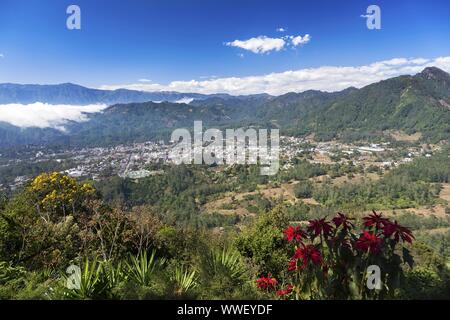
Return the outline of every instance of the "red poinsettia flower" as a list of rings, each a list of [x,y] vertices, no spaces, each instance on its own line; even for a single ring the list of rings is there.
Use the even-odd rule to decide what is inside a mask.
[[[299,226],[293,227],[294,226],[289,226],[283,231],[286,240],[290,242],[294,241],[300,241],[307,236],[305,232],[301,230]]]
[[[309,223],[308,230],[310,231],[314,231],[314,235],[317,236],[321,234],[321,233],[326,237],[329,235],[332,230],[333,227],[331,226],[329,222],[325,221],[325,219],[318,219],[314,220],[310,220]]]
[[[291,259],[288,263],[288,271],[296,271],[298,269],[297,264],[297,260],[295,259]]]
[[[337,245],[341,247],[345,247],[346,248],[351,249],[352,245],[350,238],[337,236],[335,237],[330,238],[330,242],[335,246]]]
[[[396,241],[398,242],[400,238],[404,241],[411,243],[413,239],[415,239],[413,235],[411,230],[398,224],[397,221],[392,222],[394,223],[390,222],[384,225],[383,232],[384,236],[387,237],[393,236]]]
[[[283,289],[279,290],[276,292],[277,296],[281,297],[291,294],[293,290],[294,286],[290,284],[289,284]]]
[[[373,253],[378,253],[381,249],[381,239],[375,234],[373,234],[367,231],[364,231],[362,235],[360,237],[356,242],[356,248],[362,251]]]
[[[311,262],[315,265],[319,265],[323,262],[322,256],[319,250],[313,245],[308,245],[299,248],[295,251],[294,256],[293,256],[291,261],[289,267],[293,267],[292,262],[293,261],[295,261],[295,268],[297,268],[297,261],[301,261],[301,269],[305,269],[308,265],[310,261]]]
[[[367,227],[375,226],[377,230],[383,228],[383,226],[389,223],[389,219],[382,217],[382,213],[378,214],[377,212],[373,211],[373,213],[368,216],[363,218],[364,222],[364,226]]]
[[[337,216],[332,219],[332,220],[336,227],[337,228],[342,225],[342,227],[344,230],[348,230],[349,229],[354,228],[354,224],[349,220],[354,220],[341,213],[338,213]]]
[[[267,276],[267,277],[262,276],[258,279],[256,281],[257,287],[262,290],[274,290],[277,284],[277,280],[269,273]]]

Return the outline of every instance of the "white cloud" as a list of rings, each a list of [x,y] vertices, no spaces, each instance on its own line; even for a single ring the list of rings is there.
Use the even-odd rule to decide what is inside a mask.
[[[201,76],[198,78],[203,79],[213,79],[219,77],[215,75],[209,75],[207,76]]]
[[[259,36],[255,38],[251,38],[247,40],[234,40],[234,41],[225,43],[225,45],[239,48],[250,51],[256,54],[261,54],[268,53],[272,51],[279,51],[289,46],[294,47],[306,44],[311,41],[311,37],[308,33],[303,36],[299,35],[297,36],[289,35],[278,38],[273,38],[265,36]],[[278,31],[281,29],[284,31],[283,27],[276,30]],[[244,55],[238,55],[242,58]]]
[[[291,39],[291,43],[295,46],[302,45],[309,43],[311,39],[311,36],[309,34],[305,34],[303,37],[299,35],[299,36],[294,37]]]
[[[0,53],[0,58],[4,58],[5,57],[4,54]]]
[[[279,28],[277,28],[276,31],[279,32],[284,32],[287,30],[285,28],[281,27]]]
[[[235,40],[231,42],[227,42],[226,45],[229,46],[238,47],[258,54],[262,53],[266,53],[272,51],[279,51],[284,48],[285,44],[285,40],[281,38],[272,38],[265,36],[258,36],[260,37],[253,38],[246,40]]]
[[[65,131],[64,125],[66,125],[68,121],[83,122],[88,120],[87,114],[99,112],[105,109],[108,105],[88,105],[84,106],[70,105],[54,105],[38,102],[26,105],[22,104],[8,104],[0,105],[0,121],[5,122],[18,127],[25,128],[35,127],[40,128],[53,128],[58,130]]]
[[[351,86],[359,88],[369,84],[400,75],[415,74],[430,66],[436,66],[450,73],[450,56],[432,59],[416,58],[398,58],[382,61],[360,66],[326,66],[295,70],[289,70],[284,72],[250,76],[221,78],[199,81],[195,80],[185,81],[174,81],[166,85],[156,84],[104,85],[101,89],[112,89],[123,88],[147,91],[173,91],[209,94],[214,93],[227,93],[235,95],[265,93],[276,95],[292,92],[300,92],[311,89],[327,91],[333,91],[342,90]]]
[[[187,97],[184,97],[176,101],[174,102],[176,103],[180,103],[189,104],[195,99]]]
[[[144,78],[140,79],[139,78],[138,82],[144,82],[145,83],[152,82],[152,80]]]

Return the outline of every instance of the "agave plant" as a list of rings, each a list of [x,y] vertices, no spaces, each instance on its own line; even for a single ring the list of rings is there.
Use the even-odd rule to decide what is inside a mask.
[[[150,286],[154,272],[161,268],[165,263],[165,259],[157,259],[155,251],[151,253],[150,257],[147,256],[147,252],[143,251],[137,256],[130,256],[130,260],[126,262],[127,270],[127,275],[129,279],[139,285],[144,286]]]
[[[233,279],[238,279],[244,274],[246,270],[241,261],[240,255],[237,251],[230,249],[225,248],[221,250],[212,250],[209,255],[208,260],[208,273],[212,275],[226,275]]]
[[[110,261],[106,261],[104,262],[103,263],[103,272],[105,275],[108,281],[108,285],[110,289],[117,287],[119,283],[127,278],[127,275],[124,269],[123,263],[120,261],[115,264],[114,264]]]
[[[171,278],[171,280],[175,285],[175,292],[178,296],[182,296],[188,293],[194,289],[199,286],[198,279],[198,273],[194,270],[190,271],[188,268],[176,266],[174,273]]]
[[[65,282],[72,281],[71,277],[75,277],[75,283],[78,284],[74,287],[66,288],[65,293],[65,297],[72,299],[94,299],[103,298],[107,296],[110,287],[108,282],[108,278],[105,273],[103,264],[94,259],[93,261],[85,260],[79,273],[76,272],[70,276],[64,276]]]

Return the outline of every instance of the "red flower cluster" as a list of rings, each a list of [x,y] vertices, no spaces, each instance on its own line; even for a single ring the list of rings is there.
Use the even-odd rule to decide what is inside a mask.
[[[384,225],[388,224],[390,220],[382,217],[382,213],[379,214],[374,211],[373,212],[373,213],[368,216],[363,218],[365,227],[370,227],[375,226],[377,230],[382,229]]]
[[[354,228],[354,224],[349,220],[354,220],[350,218],[349,218],[345,215],[341,213],[338,213],[337,216],[332,219],[332,220],[336,227],[337,228],[341,226],[344,230],[348,230],[352,228]]]
[[[276,291],[277,296],[281,297],[291,294],[293,290],[294,286],[290,284],[288,284],[285,288],[285,289],[278,290],[277,293]]]
[[[322,286],[323,281],[334,281],[335,277],[344,285],[350,285],[353,280],[347,274],[347,270],[351,269],[361,263],[368,263],[371,257],[363,253],[378,254],[383,254],[383,258],[389,259],[400,269],[400,259],[395,258],[394,250],[400,241],[412,243],[414,237],[410,229],[399,225],[397,221],[392,221],[378,213],[374,211],[369,215],[363,218],[363,227],[358,236],[352,219],[339,212],[330,222],[324,219],[310,220],[306,230],[301,230],[299,226],[289,226],[283,231],[285,239],[289,242],[294,244],[295,251],[288,263],[288,271],[302,271],[297,275],[303,289],[304,282],[311,286],[316,285],[314,281],[319,281]],[[283,287],[278,286],[277,280],[270,275],[257,280],[258,288],[275,292],[278,297],[290,298],[291,293],[295,290],[296,286],[289,284]],[[341,293],[337,292],[335,297],[340,297]],[[319,235],[323,236],[318,240]],[[393,250],[384,250],[389,248]],[[353,259],[358,256],[358,259]]]
[[[273,276],[269,273],[267,276],[267,277],[262,276],[258,279],[256,281],[257,287],[262,290],[274,290],[277,284],[278,283],[276,279],[272,277]]]
[[[380,252],[381,248],[381,240],[376,234],[372,234],[368,231],[364,231],[363,233],[356,242],[356,248],[362,251],[373,253],[377,253]]]
[[[308,229],[309,231],[313,231],[315,236],[322,234],[326,237],[329,235],[333,228],[330,224],[329,222],[325,221],[325,218],[321,219],[311,220],[310,219]]]
[[[313,245],[304,245],[295,251],[294,255],[289,262],[288,267],[289,271],[294,271],[298,269],[298,261],[302,262],[301,263],[300,269],[305,269],[311,261],[315,265],[320,265],[323,260],[322,256],[319,250]]]
[[[288,226],[284,231],[284,235],[286,240],[290,242],[294,241],[301,241],[302,239],[307,237],[306,233],[304,231],[300,230],[300,227],[298,226],[294,227],[292,226]]]
[[[375,226],[377,230],[382,230],[382,234],[387,238],[393,236],[395,241],[397,242],[401,239],[412,244],[412,240],[415,239],[410,229],[409,229],[398,224],[397,221],[392,222],[388,219],[383,217],[381,213],[379,214],[373,211],[373,213],[367,217],[363,218],[365,227],[371,227]]]
[[[389,222],[383,226],[383,233],[385,237],[389,237],[394,236],[395,241],[398,242],[400,238],[404,241],[411,243],[413,239],[415,239],[410,229],[409,229],[398,224],[397,221],[392,222]]]

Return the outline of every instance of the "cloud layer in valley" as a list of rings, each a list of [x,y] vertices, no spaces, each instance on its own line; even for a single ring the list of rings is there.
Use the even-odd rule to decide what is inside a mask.
[[[218,78],[206,80],[174,81],[166,85],[154,83],[148,84],[141,83],[124,85],[103,85],[101,89],[115,89],[122,88],[146,91],[172,91],[207,94],[218,93],[228,93],[234,95],[265,93],[276,95],[292,92],[301,92],[307,90],[337,91],[350,87],[360,88],[369,84],[400,75],[410,75],[418,73],[427,67],[434,66],[450,73],[450,56],[432,59],[418,58],[398,58],[376,62],[368,65],[356,66],[326,66],[288,71],[254,76]]]
[[[87,114],[99,112],[105,109],[108,105],[88,105],[84,106],[70,105],[54,105],[37,102],[36,103],[24,105],[25,104],[8,104],[0,105],[0,122],[5,122],[18,127],[25,128],[35,127],[40,128],[52,128],[63,131],[65,130],[64,126],[69,121],[82,122],[87,120]]]

